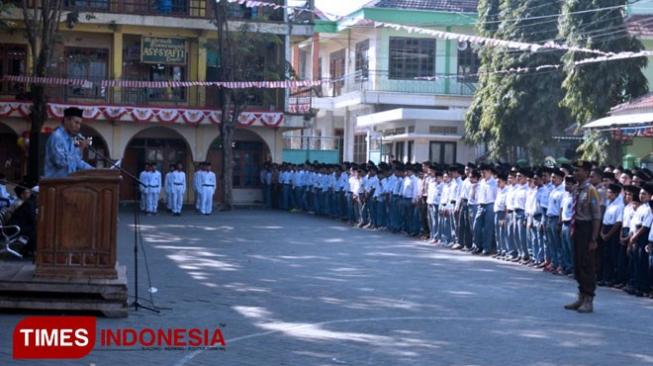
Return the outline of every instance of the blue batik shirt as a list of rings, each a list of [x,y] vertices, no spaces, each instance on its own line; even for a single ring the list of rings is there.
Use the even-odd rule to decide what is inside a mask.
[[[58,127],[51,135],[47,142],[45,154],[45,178],[56,178],[65,177],[77,171],[81,170],[92,169],[93,167],[82,160],[81,152],[79,148],[75,146],[73,138],[67,133],[63,127]]]

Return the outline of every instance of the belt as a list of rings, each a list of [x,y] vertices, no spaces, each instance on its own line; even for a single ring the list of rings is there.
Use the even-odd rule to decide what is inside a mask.
[[[559,218],[559,215],[556,215],[552,216],[554,215],[550,215],[546,217],[549,219],[555,219]]]
[[[214,187],[215,185],[204,184],[201,186],[210,187]]]
[[[561,224],[567,225],[571,224],[571,220],[566,220],[561,222],[563,223]]]
[[[183,183],[174,183],[174,185],[183,185]]]
[[[147,187],[152,188],[158,188],[159,186],[158,185],[154,186],[155,185],[151,185]]]

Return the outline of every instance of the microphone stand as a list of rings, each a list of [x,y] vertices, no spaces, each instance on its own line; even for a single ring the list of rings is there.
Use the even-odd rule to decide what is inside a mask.
[[[156,313],[160,313],[160,310],[155,307],[157,306],[148,307],[150,306],[143,305],[139,302],[138,261],[138,247],[140,235],[140,195],[137,190],[136,195],[137,199],[134,208],[133,216],[134,228],[134,240],[133,238],[134,245],[133,249],[134,255],[134,276],[135,299],[128,307],[133,307],[136,312],[141,308]],[[111,164],[111,168],[115,168],[132,180],[137,188],[140,186],[147,186],[135,176],[100,153],[89,145],[88,149],[101,159]]]

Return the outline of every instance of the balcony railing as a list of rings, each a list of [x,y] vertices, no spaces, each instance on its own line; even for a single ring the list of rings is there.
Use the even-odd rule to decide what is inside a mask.
[[[171,89],[161,88],[103,88],[93,85],[88,87],[78,86],[46,86],[46,96],[48,101],[59,103],[74,103],[106,105],[151,106],[203,109],[220,109],[217,94],[217,88],[213,87],[197,86]],[[265,104],[255,97],[247,106],[248,109],[267,111],[284,111],[284,105],[283,90],[270,89],[268,90],[256,90],[254,91],[268,93],[279,98],[265,97]],[[0,99],[14,97],[8,93],[0,93]],[[278,103],[268,102],[270,100],[278,100]],[[20,84],[23,88],[27,88],[25,84]]]
[[[167,16],[181,17],[213,18],[215,0],[64,0],[64,9],[88,12]],[[229,17],[233,20],[278,21],[284,21],[283,9],[274,9],[267,7],[248,8],[243,5],[235,4],[229,4]],[[19,8],[23,5],[21,0],[11,0],[6,3],[11,3]],[[40,6],[40,0],[30,0],[28,7]],[[282,0],[260,0],[264,2],[275,3],[282,5]]]
[[[379,71],[369,70],[364,72],[360,72],[340,78],[335,78],[333,81],[326,79],[322,86],[322,97],[335,97],[346,93],[358,91],[372,91],[406,93],[440,95],[472,96],[476,89],[476,83],[461,75],[459,78],[457,74],[438,74],[436,79],[432,80],[426,80],[414,78],[410,79],[401,79],[391,78],[388,71]]]

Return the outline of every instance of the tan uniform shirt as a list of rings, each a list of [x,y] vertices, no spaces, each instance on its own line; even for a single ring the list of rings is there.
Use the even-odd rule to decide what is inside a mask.
[[[601,220],[601,203],[600,196],[596,188],[587,180],[576,189],[575,196],[576,205],[575,206],[574,217],[576,221],[586,221]]]

